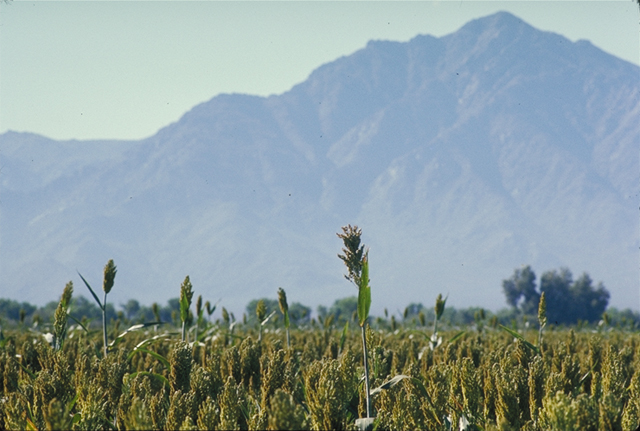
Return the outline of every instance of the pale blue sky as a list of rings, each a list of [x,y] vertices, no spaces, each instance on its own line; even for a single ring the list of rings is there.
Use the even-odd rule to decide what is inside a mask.
[[[139,139],[152,135],[160,128],[178,120],[190,108],[219,94],[234,92],[261,95],[278,94],[305,80],[316,67],[364,47],[370,39],[406,41],[419,34],[443,35],[453,32],[470,20],[503,10],[511,12],[537,28],[562,34],[571,40],[587,39],[600,48],[632,63],[639,64],[639,11],[636,1],[480,1],[302,2],[139,1],[135,2],[69,1],[15,1],[0,4],[0,133],[10,130],[33,132],[57,139]]]

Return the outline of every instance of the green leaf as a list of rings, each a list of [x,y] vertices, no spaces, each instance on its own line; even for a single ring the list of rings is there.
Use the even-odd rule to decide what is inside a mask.
[[[78,398],[78,395],[77,392],[73,399],[69,402],[68,407],[70,411],[72,410],[76,403]]]
[[[78,272],[78,274],[81,278],[86,286],[90,291],[95,300],[98,304],[100,309],[104,312],[104,308],[100,300],[91,287],[82,275]]]
[[[23,370],[24,371],[29,375],[31,379],[35,380],[36,379],[36,375],[25,367],[22,363],[18,362],[18,363]]]
[[[377,394],[383,391],[391,388],[398,384],[399,382],[403,380],[411,377],[407,375],[397,375],[392,378],[378,387],[372,390],[370,394],[372,397]]]
[[[162,339],[171,335],[170,333],[163,333],[150,338],[146,339],[137,344],[132,351],[128,356],[127,359],[130,360],[137,351],[145,346]]]
[[[418,335],[423,336],[425,339],[430,340],[431,335],[428,335],[428,334],[424,332],[419,330],[409,329],[407,332]]]
[[[500,325],[500,327],[514,337],[520,340],[529,348],[537,354],[541,354],[539,348],[534,345],[526,340],[523,336],[516,331],[503,325]]]
[[[189,316],[189,309],[191,305],[191,301],[193,296],[192,284],[191,283],[188,274],[181,285],[180,296],[180,310],[181,320],[183,323],[188,320]]]
[[[210,327],[198,335],[198,340],[202,340],[210,336],[215,333],[220,332],[221,330],[219,326],[215,325]]]
[[[453,337],[449,340],[449,343],[453,343],[459,340],[466,332],[467,331],[463,330],[459,332]]]
[[[362,271],[359,282],[360,280],[358,299],[358,307],[357,309],[359,321],[359,325],[363,327],[368,317],[371,303],[371,292],[369,284],[368,252],[366,253],[362,261]]]
[[[285,328],[289,328],[290,326],[290,324],[289,313],[287,309],[284,314],[284,324]]]
[[[141,352],[146,353],[150,355],[161,362],[166,368],[170,369],[170,364],[168,360],[163,356],[157,353],[150,350],[148,350],[144,348],[136,348],[130,355],[130,356],[134,356],[132,355],[137,352]]]
[[[187,320],[188,319],[189,307],[190,304],[186,295],[181,295],[180,302],[180,311],[181,321],[183,322]]]
[[[260,323],[262,327],[263,326],[264,326],[276,312],[276,310],[274,310]]]
[[[70,314],[67,314],[67,316],[77,323],[85,332],[89,333],[90,331],[86,328],[84,324],[83,325],[80,321]]]
[[[130,327],[116,337],[116,339],[111,342],[110,345],[112,347],[119,343],[128,333],[132,332],[151,326],[160,325],[165,323],[167,322],[163,322],[160,321],[156,322],[150,322],[141,324],[137,324]]]

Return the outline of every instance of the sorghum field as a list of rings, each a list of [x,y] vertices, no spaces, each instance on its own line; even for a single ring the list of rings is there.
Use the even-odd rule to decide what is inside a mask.
[[[266,331],[259,343],[256,329],[234,330],[213,325],[203,332],[202,342],[188,344],[181,341],[178,330],[146,328],[128,333],[104,357],[101,334],[74,330],[57,352],[42,337],[26,332],[5,332],[0,353],[1,391],[0,428],[13,429],[355,429],[355,418],[365,417],[365,396],[363,383],[362,345],[358,331],[348,331],[340,349],[342,331],[321,327],[291,330],[291,348],[287,348],[284,331]],[[616,331],[604,333],[559,331],[545,332],[539,354],[503,330],[487,328],[482,332],[468,331],[452,342],[446,341],[457,334],[445,330],[442,344],[432,351],[426,331],[402,330],[367,330],[371,387],[376,389],[396,375],[410,376],[372,396],[375,429],[594,430],[636,430],[640,416],[640,336]],[[538,331],[530,331],[523,336],[534,343]]]
[[[194,314],[190,311],[194,291],[187,276],[180,289],[180,320],[175,323],[151,322],[121,329],[121,320],[96,322],[68,321],[73,285],[67,283],[47,334],[19,324],[0,332],[0,429],[63,429],[86,430],[110,429],[307,430],[374,429],[413,430],[499,430],[582,431],[637,430],[640,424],[640,335],[636,329],[611,328],[606,325],[579,325],[573,328],[546,327],[546,302],[542,293],[535,325],[501,326],[496,319],[486,322],[482,311],[472,326],[454,327],[441,321],[447,298],[437,297],[430,325],[422,312],[419,324],[378,318],[369,326],[370,289],[368,275],[368,252],[359,243],[360,231],[351,227],[343,228],[344,254],[340,256],[350,272],[345,276],[358,287],[358,308],[352,319],[337,324],[331,316],[297,326],[290,323],[286,293],[278,289],[279,309],[268,314],[263,301],[257,302],[255,323],[239,323],[223,309],[223,319],[212,323],[203,317],[204,309],[211,316],[211,305],[198,298]],[[114,284],[116,266],[111,260],[104,269],[103,299],[81,278],[106,317],[107,296]]]

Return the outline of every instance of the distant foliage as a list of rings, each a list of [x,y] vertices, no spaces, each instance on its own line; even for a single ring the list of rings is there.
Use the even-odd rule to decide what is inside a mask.
[[[544,292],[546,297],[548,322],[555,324],[574,324],[580,321],[592,323],[600,320],[607,307],[610,295],[602,283],[594,287],[591,279],[587,273],[582,274],[577,280],[573,280],[572,272],[565,268],[545,272],[540,279],[539,291],[536,286],[536,276],[529,265],[520,269],[516,269],[511,277],[503,281],[503,290],[508,304],[526,315],[536,315],[541,293]]]
[[[16,301],[7,299],[0,299],[0,316],[17,321],[20,319],[20,314],[22,310],[25,314],[25,317],[31,317],[37,308],[31,304],[24,302],[20,303]],[[54,310],[58,303],[54,303]]]
[[[343,325],[347,321],[352,321],[357,312],[358,300],[356,296],[350,296],[348,297],[339,299],[335,301],[333,305],[329,308],[322,306],[318,306],[318,316],[323,319],[334,316],[330,318],[340,326]]]

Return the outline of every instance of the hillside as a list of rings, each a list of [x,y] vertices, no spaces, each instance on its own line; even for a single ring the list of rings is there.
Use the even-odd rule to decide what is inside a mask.
[[[0,288],[2,296],[41,303],[58,298],[67,280],[75,280],[77,292],[84,290],[75,269],[99,287],[103,265],[112,257],[119,267],[112,298],[117,304],[133,297],[147,304],[177,296],[184,276],[189,274],[197,293],[240,313],[251,298],[275,297],[278,286],[286,288],[289,300],[314,306],[356,293],[341,275],[345,270],[336,256],[342,244],[335,234],[343,224],[358,224],[371,251],[372,312],[394,311],[412,302],[432,303],[437,293],[449,294],[450,305],[461,307],[476,305],[495,310],[505,305],[500,282],[522,264],[531,264],[537,274],[566,265],[577,275],[586,270],[596,282],[601,280],[611,293],[611,306],[640,308],[638,203],[640,122],[640,68],[609,55],[585,41],[572,42],[556,34],[540,31],[506,12],[471,21],[455,33],[439,38],[421,34],[408,42],[372,41],[356,53],[322,66],[288,92],[266,98],[239,94],[222,94],[198,106],[148,139],[135,142],[60,142],[30,134],[10,132],[0,135]]]

